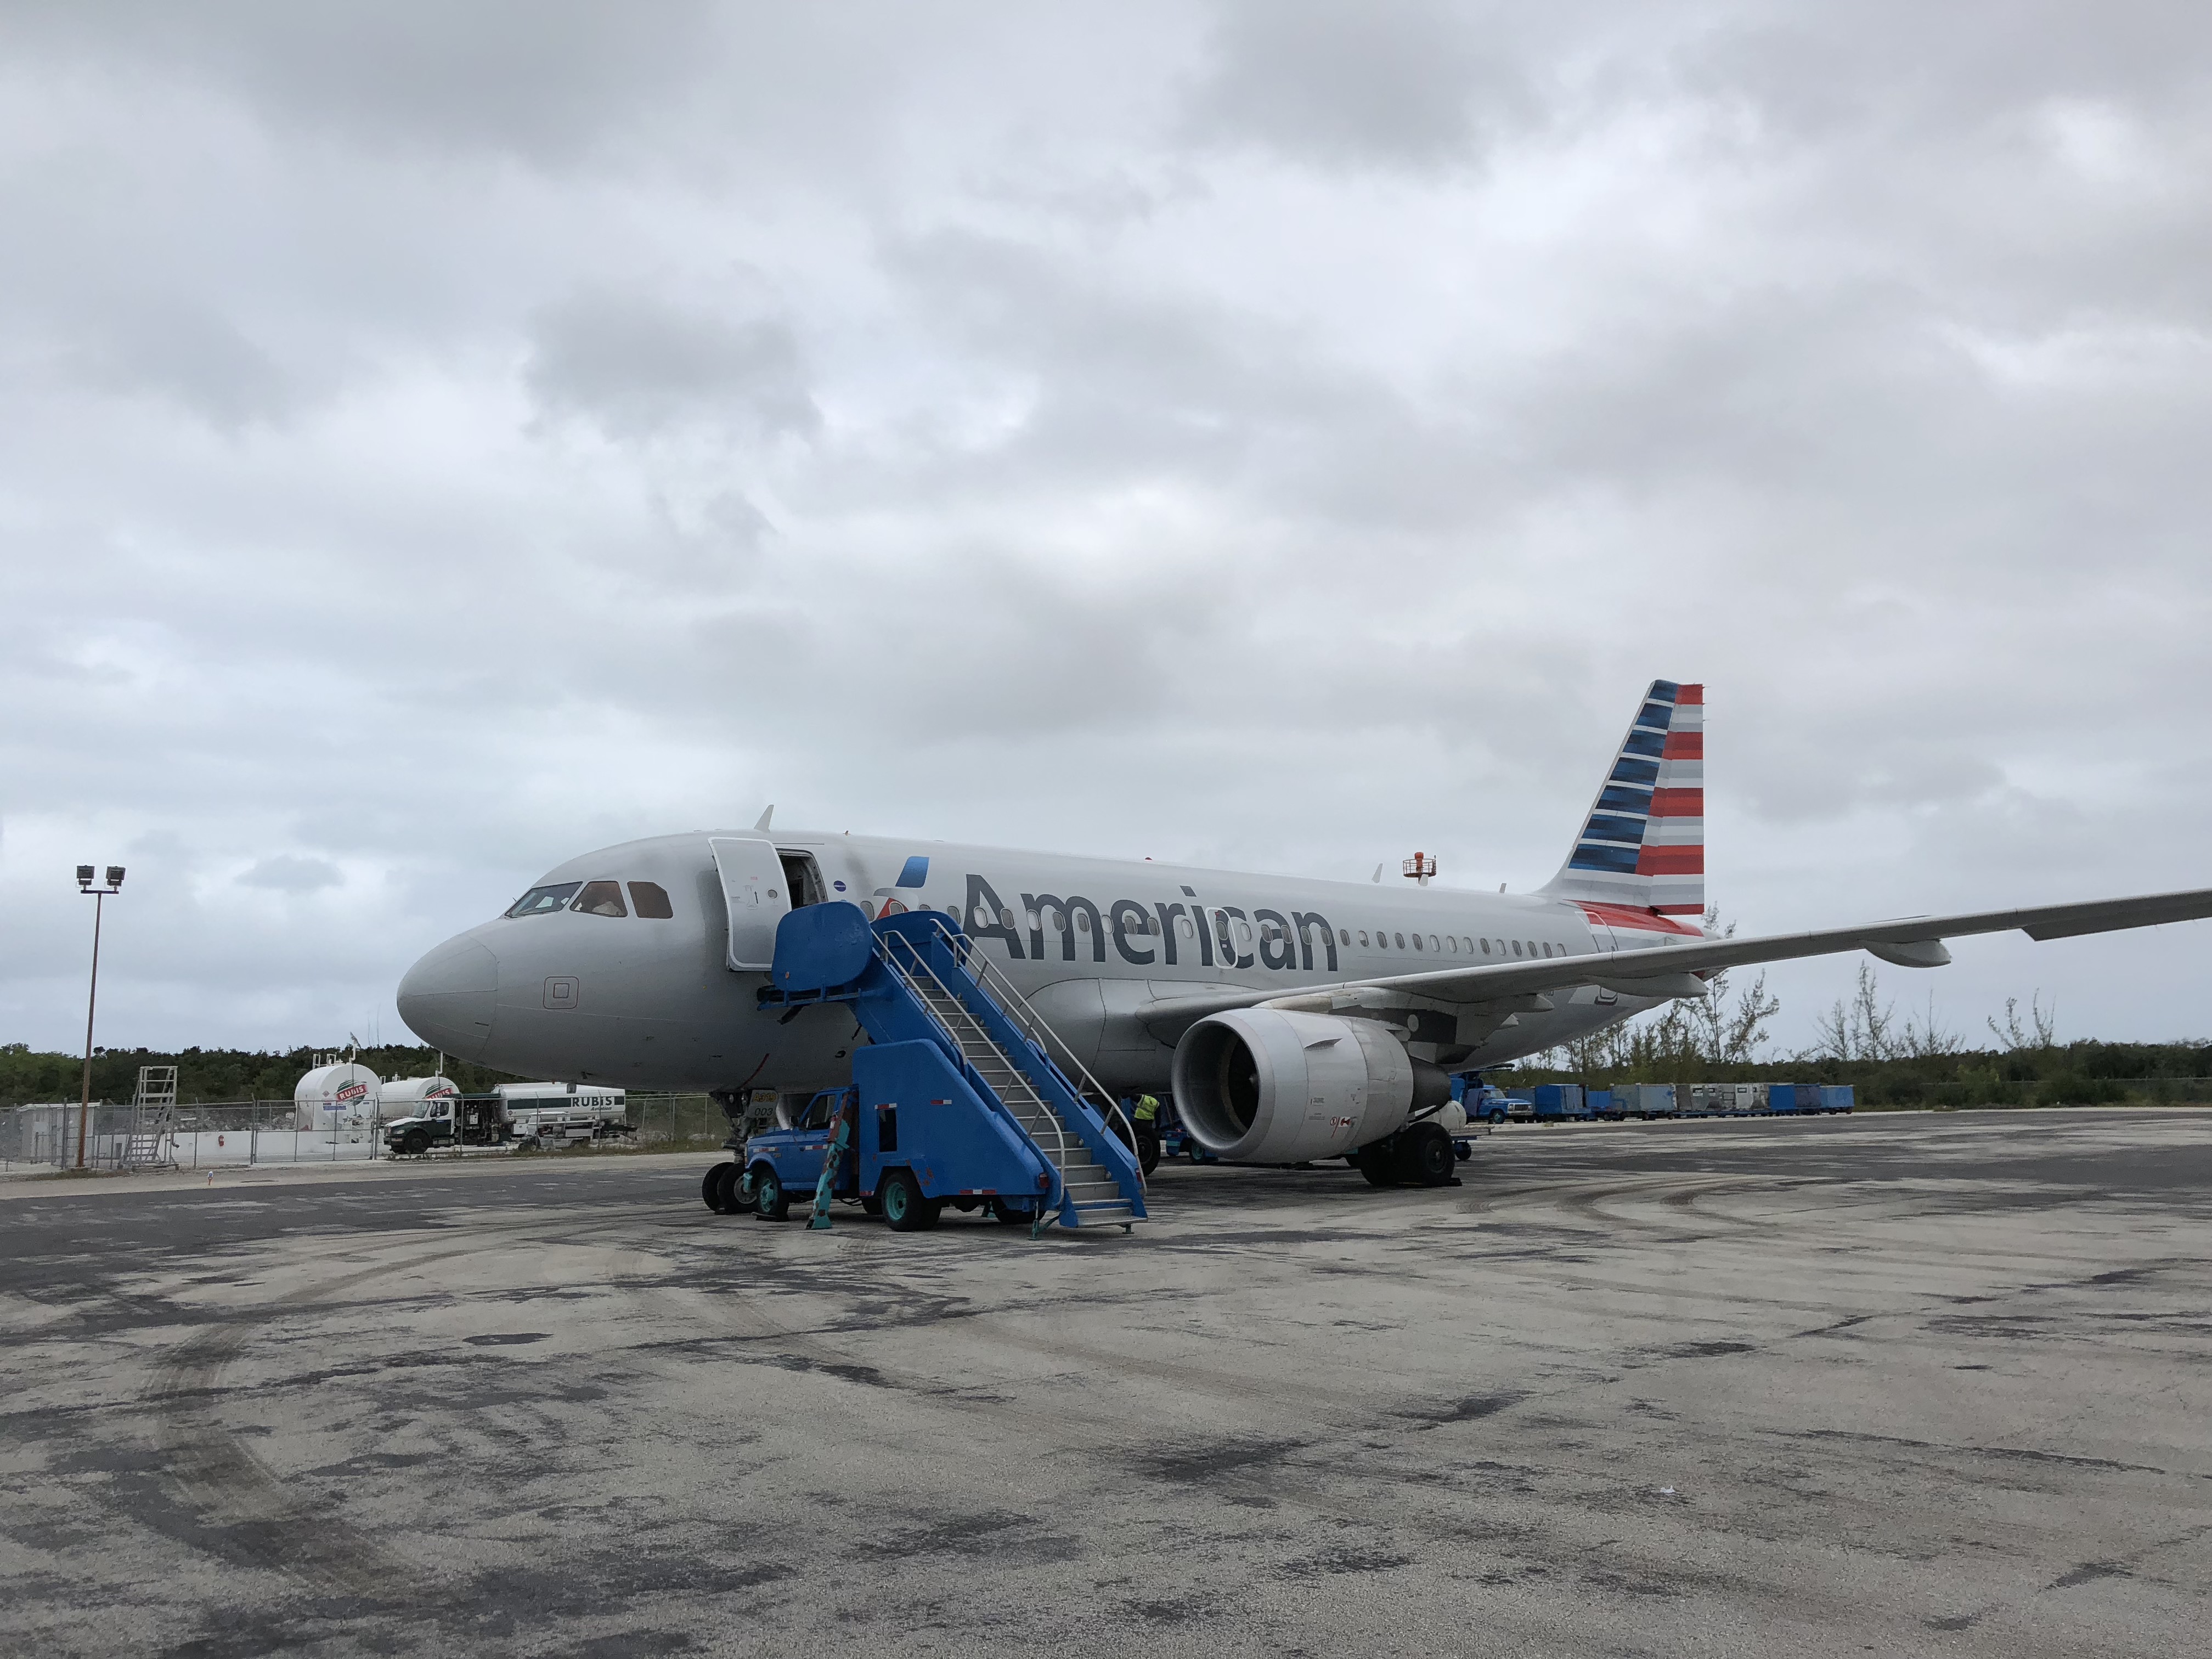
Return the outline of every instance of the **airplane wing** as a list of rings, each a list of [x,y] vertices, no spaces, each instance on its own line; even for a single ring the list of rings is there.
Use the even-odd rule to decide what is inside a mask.
[[[1152,1036],[1173,1043],[1188,1026],[1212,1012],[1260,1006],[1321,1013],[1357,1004],[1361,992],[1395,993],[1449,1004],[1544,1006],[1529,1000],[1552,990],[1594,984],[1631,996],[1667,998],[1704,994],[1703,975],[1734,967],[1863,950],[1898,966],[1936,967],[1952,959],[1942,942],[1948,938],[2019,930],[2039,941],[2212,917],[2212,888],[2017,909],[1897,919],[1808,933],[1705,940],[1662,934],[1655,946],[1341,981],[1289,993],[1238,988],[1164,999],[1139,1010],[1138,1018]]]

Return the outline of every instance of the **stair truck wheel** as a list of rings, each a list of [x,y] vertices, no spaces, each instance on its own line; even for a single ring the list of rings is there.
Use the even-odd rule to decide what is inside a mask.
[[[1371,1186],[1384,1188],[1397,1184],[1393,1145],[1386,1140],[1358,1150],[1352,1161]]]
[[[941,1207],[922,1194],[918,1180],[908,1169],[898,1168],[885,1174],[880,1193],[885,1220],[892,1231],[924,1231],[937,1224]]]
[[[709,1209],[718,1214],[726,1212],[726,1193],[723,1187],[724,1171],[731,1166],[717,1164],[708,1170],[702,1179],[701,1197]]]
[[[1399,1179],[1407,1183],[1434,1187],[1449,1184],[1453,1179],[1455,1161],[1449,1136],[1440,1125],[1430,1122],[1415,1125],[1399,1137],[1397,1162]]]
[[[1006,1226],[1026,1225],[1034,1218],[1026,1210],[1016,1209],[1002,1198],[994,1197],[989,1201],[988,1212],[999,1224]]]
[[[773,1165],[763,1160],[754,1164],[751,1169],[755,1213],[761,1218],[774,1221],[782,1221],[788,1216],[789,1196]]]

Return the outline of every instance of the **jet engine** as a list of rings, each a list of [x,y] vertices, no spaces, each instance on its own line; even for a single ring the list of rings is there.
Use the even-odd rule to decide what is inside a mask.
[[[1395,1133],[1415,1114],[1449,1100],[1449,1079],[1438,1067],[1414,1060],[1387,1027],[1376,1021],[1259,1008],[1229,1011],[1203,1018],[1187,1030],[1176,1050],[1172,1084],[1176,1110],[1187,1132],[1209,1151],[1231,1162],[1283,1164],[1343,1155]]]

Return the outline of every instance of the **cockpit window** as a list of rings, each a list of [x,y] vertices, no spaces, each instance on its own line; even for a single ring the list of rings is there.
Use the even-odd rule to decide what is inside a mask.
[[[645,919],[672,919],[673,912],[668,894],[660,884],[642,881],[631,881],[629,888],[635,915]]]
[[[620,883],[613,880],[593,880],[585,884],[571,908],[579,912],[606,916],[624,917],[629,914],[622,896]]]
[[[505,914],[509,917],[549,914],[563,908],[582,884],[570,882],[538,887],[530,890]]]

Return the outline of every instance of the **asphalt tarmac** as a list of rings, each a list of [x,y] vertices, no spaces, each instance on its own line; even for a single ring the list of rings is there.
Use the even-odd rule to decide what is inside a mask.
[[[934,1234],[898,1236],[848,1212],[830,1233],[710,1214],[696,1197],[702,1158],[619,1158],[0,1186],[0,1650],[44,1655],[939,1653],[1109,1654],[2180,1655],[2212,1646],[2212,1113],[2101,1111],[1513,1128],[1485,1139],[1458,1188],[1376,1193],[1351,1172],[1163,1168],[1138,1235],[1048,1238],[952,1217]]]

